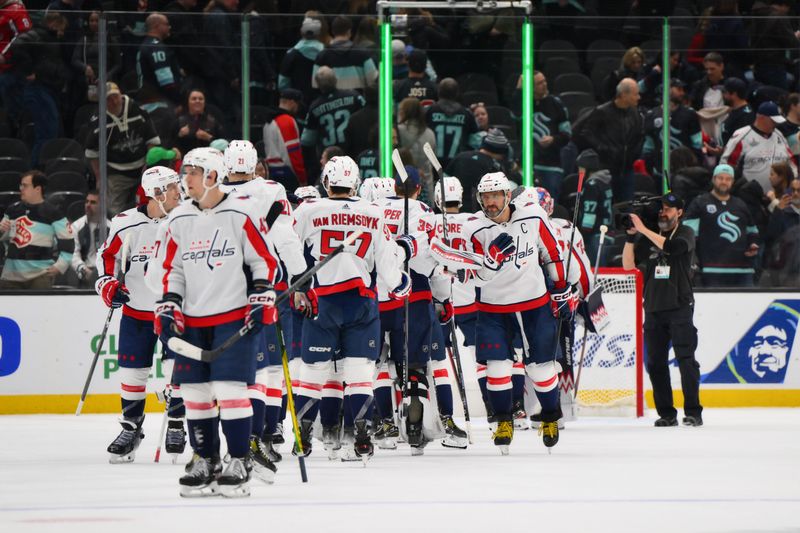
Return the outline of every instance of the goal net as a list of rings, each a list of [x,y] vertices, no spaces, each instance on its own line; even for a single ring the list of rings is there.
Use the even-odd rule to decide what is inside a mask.
[[[589,332],[586,337],[584,350],[583,341],[584,330],[582,321],[578,320],[575,332],[573,354],[574,370],[578,388],[577,401],[579,415],[643,416],[644,407],[643,396],[643,376],[642,275],[638,270],[630,271],[619,268],[601,268],[596,282],[603,287],[602,297],[607,314],[607,321],[597,333]],[[582,352],[584,360],[578,377],[578,370]]]

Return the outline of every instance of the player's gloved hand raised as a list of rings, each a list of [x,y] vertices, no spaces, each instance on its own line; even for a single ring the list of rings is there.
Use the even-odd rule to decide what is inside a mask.
[[[579,303],[579,298],[574,286],[570,285],[562,289],[553,289],[550,294],[552,311],[554,316],[562,320],[567,320],[571,319]]]
[[[405,272],[401,270],[401,279],[399,285],[389,292],[389,297],[396,300],[401,300],[409,296],[412,288],[411,277]]]
[[[155,313],[154,328],[155,332],[158,336],[164,346],[167,346],[169,339],[174,336],[179,336],[183,334],[185,330],[185,323],[184,316],[181,309],[181,299],[178,295],[167,293],[164,298],[156,303]]]
[[[119,308],[130,300],[129,291],[125,285],[115,278],[111,276],[104,276],[98,280],[96,285],[97,289],[107,307]]]
[[[248,301],[245,314],[245,324],[251,324],[251,329],[258,331],[265,325],[274,324],[277,320],[276,295],[270,284],[262,280],[255,280],[254,287],[248,294]]]
[[[440,324],[448,324],[453,317],[454,313],[454,309],[450,299],[440,302],[436,300],[434,304],[438,319]]]
[[[400,248],[405,252],[405,257],[407,261],[413,258],[417,255],[417,243],[416,238],[411,235],[404,234],[397,237],[395,241]]]
[[[293,308],[304,315],[306,318],[315,319],[318,317],[318,299],[315,291],[312,289],[305,292],[295,292],[291,302]]]
[[[491,242],[484,256],[484,265],[493,270],[497,270],[516,250],[512,237],[506,233],[501,233]]]

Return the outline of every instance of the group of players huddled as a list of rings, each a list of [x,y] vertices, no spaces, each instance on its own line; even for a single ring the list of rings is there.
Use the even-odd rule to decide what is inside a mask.
[[[330,459],[367,461],[374,453],[373,442],[383,449],[396,449],[398,441],[406,442],[416,456],[434,439],[451,448],[467,448],[469,435],[453,421],[451,323],[461,331],[464,346],[475,350],[478,380],[496,445],[506,455],[516,429],[529,428],[523,402],[526,374],[541,410],[534,416],[546,447],[556,445],[564,413],[559,391],[569,387],[571,376],[562,370],[558,320],[569,322],[579,301],[590,291],[589,263],[579,235],[566,220],[550,219],[552,201],[544,189],[516,188],[501,171],[484,175],[478,187],[479,213],[460,213],[463,190],[457,177],[445,177],[436,184],[435,201],[443,216],[416,199],[421,191],[419,171],[406,165],[407,179],[370,178],[361,183],[357,164],[348,157],[333,157],[324,168],[321,179],[327,198],[314,187],[301,187],[289,196],[281,184],[255,176],[257,153],[251,142],[236,140],[223,153],[211,148],[197,148],[185,155],[180,175],[164,166],[148,169],[141,178],[148,203],[117,215],[98,255],[97,291],[109,307],[122,307],[119,352],[123,430],[108,448],[111,463],[131,462],[142,439],[146,382],[159,338],[166,358],[173,359],[165,447],[174,457],[184,451],[187,433],[194,454],[179,482],[181,496],[248,496],[250,476],[272,484],[279,460],[287,402],[282,362],[285,351],[289,359],[300,440],[293,453],[311,454],[313,435],[321,440]],[[251,330],[210,363],[172,352],[167,346],[174,336],[205,350],[213,350],[248,324]],[[434,248],[462,251],[473,260],[462,267],[434,252]],[[307,283],[297,283],[303,274],[349,239],[343,251],[330,258]],[[227,443],[225,461],[220,456],[220,427]]]

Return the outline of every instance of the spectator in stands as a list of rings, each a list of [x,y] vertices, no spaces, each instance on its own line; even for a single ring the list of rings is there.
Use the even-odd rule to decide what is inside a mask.
[[[269,110],[263,130],[263,139],[269,176],[284,185],[287,190],[293,190],[302,185],[307,185],[308,181],[300,144],[300,129],[296,120],[296,116],[304,96],[296,89],[288,88],[281,91],[278,108]]]
[[[14,43],[18,36],[32,29],[33,25],[29,15],[22,0],[6,0],[0,6],[0,76],[11,68],[13,54],[11,50]],[[0,81],[0,97],[8,107],[8,102],[2,90],[6,82]]]
[[[725,63],[728,76],[743,77],[750,55],[748,34],[738,10],[738,0],[716,0],[711,10],[707,26],[704,33],[705,41],[705,49],[711,51],[720,51]]]
[[[683,218],[683,224],[690,227],[695,233],[697,257],[703,286],[710,287],[749,287],[754,285],[754,260],[759,248],[758,230],[753,221],[747,206],[742,200],[731,195],[734,178],[734,170],[730,165],[721,164],[714,169],[712,181],[712,191],[696,197],[690,203]]]
[[[398,108],[398,123],[399,147],[409,149],[413,158],[413,166],[419,170],[422,182],[422,189],[419,200],[430,204],[433,199],[433,184],[432,167],[422,148],[428,142],[435,151],[436,141],[433,131],[427,127],[424,111],[418,98],[410,97],[401,101]]]
[[[611,229],[613,220],[612,205],[611,174],[608,170],[603,168],[597,153],[591,148],[580,153],[576,159],[577,167],[585,171],[585,181],[580,206],[576,206],[579,210],[578,228],[584,238],[587,253],[591,260],[595,260],[599,244],[600,226],[605,225]],[[605,260],[601,256],[599,265],[605,265]],[[560,204],[565,204],[564,198]]]
[[[797,50],[799,44],[798,35],[792,28],[788,15],[794,2],[790,0],[771,0],[769,8],[762,11],[754,10],[754,14],[766,15],[766,18],[754,18],[751,25],[751,45],[754,67],[753,72],[756,79],[765,84],[786,90],[790,87],[786,69],[786,50]]]
[[[438,83],[438,101],[426,109],[426,123],[435,133],[437,141],[436,154],[443,166],[447,165],[455,156],[469,147],[478,148],[481,142],[481,138],[474,117],[470,111],[460,104],[458,82],[452,78],[445,78]]]
[[[702,134],[698,117],[696,111],[683,105],[683,94],[682,85],[670,86],[669,114],[670,139],[669,141],[670,151],[680,147],[690,148],[698,158],[702,155]],[[649,172],[655,175],[662,175],[663,135],[663,106],[658,106],[647,113],[644,123],[644,133],[645,137],[642,152]]]
[[[698,111],[704,108],[718,108],[724,105],[722,93],[722,86],[725,75],[725,67],[723,58],[718,52],[710,52],[703,58],[703,67],[705,71],[705,76],[696,82],[692,87],[690,94],[691,106]]]
[[[564,173],[561,163],[561,150],[571,139],[571,127],[567,109],[558,97],[549,94],[546,76],[537,70],[534,74],[534,124],[533,128],[534,152],[536,156],[534,160],[534,175],[540,185],[548,190],[553,198],[559,199]]]
[[[771,164],[769,180],[772,188],[766,191],[766,196],[769,201],[767,208],[771,212],[783,210],[789,206],[791,199],[791,193],[789,185],[793,177],[791,168],[787,162],[780,162]]]
[[[428,107],[433,104],[437,97],[437,91],[435,83],[426,75],[426,66],[428,62],[427,55],[423,50],[415,49],[410,52],[407,62],[408,66],[408,76],[404,79],[398,79],[395,76],[394,87],[394,101],[399,102],[405,98],[412,97],[418,98],[424,107]]]
[[[316,85],[319,89],[320,95],[311,105],[308,111],[305,128],[302,133],[301,138],[307,170],[314,169],[311,175],[318,175],[320,170],[316,168],[316,154],[320,153],[329,146],[342,146],[346,144],[345,133],[348,123],[352,114],[364,107],[366,103],[363,97],[355,91],[339,89],[337,75],[331,67],[322,66],[316,71],[315,78]]]
[[[693,198],[710,190],[711,173],[707,168],[699,165],[699,160],[695,151],[685,147],[680,147],[670,151],[670,184],[673,192],[680,197],[685,198]]]
[[[178,123],[178,136],[177,145],[183,155],[193,148],[209,146],[214,139],[223,136],[223,125],[217,117],[206,109],[207,104],[204,92],[199,89],[192,89],[187,95],[184,113],[179,116]]]
[[[380,49],[376,41],[378,36],[378,28],[377,19],[372,16],[365,16],[360,19],[357,29],[355,37],[353,41],[356,46],[364,50],[373,58],[373,61],[377,66]]]
[[[94,189],[88,192],[84,204],[84,215],[71,224],[74,237],[74,251],[71,261],[71,265],[78,279],[78,288],[92,289],[97,278],[96,257],[99,246],[105,241],[111,222],[107,219],[106,230],[106,235],[100,235],[100,215],[99,204],[100,196],[98,190]]]
[[[74,247],[72,230],[65,217],[55,206],[44,199],[47,179],[41,171],[31,170],[22,175],[19,186],[20,201],[9,206],[0,222],[0,241],[7,243],[7,253],[0,280],[0,289],[25,289],[44,290],[52,287],[54,278],[66,272],[69,267]]]
[[[141,180],[141,172],[145,164],[147,149],[160,144],[160,140],[150,119],[131,98],[122,94],[116,83],[110,82],[107,85],[107,153],[108,205],[112,215],[117,214],[136,205],[135,195]],[[85,154],[90,163],[96,179],[100,180],[99,153],[98,143],[99,135],[98,116],[92,118]]]
[[[304,96],[305,105],[310,104],[318,95],[318,91],[312,87],[312,81],[314,66],[317,57],[324,47],[323,43],[319,40],[322,23],[316,19],[307,17],[303,21],[301,28],[301,39],[286,54],[281,62],[278,80],[278,86],[279,90],[290,88],[300,91]]]
[[[197,53],[197,47],[201,44],[199,38],[201,18],[196,13],[197,0],[171,0],[162,10],[169,18],[171,29],[171,36],[168,40],[168,44],[174,48],[178,63],[188,76],[195,77],[202,75],[204,69],[202,54]],[[193,79],[191,83],[197,83],[197,79]]]
[[[163,102],[170,102],[177,107],[181,105],[181,84],[182,74],[175,54],[171,47],[167,46],[164,41],[170,36],[171,27],[168,18],[160,13],[152,13],[146,18],[147,35],[139,48],[136,60],[136,66],[138,78],[138,85],[141,90],[146,84],[150,90],[155,90]]]
[[[214,0],[206,9],[202,34],[205,40],[207,58],[203,63],[205,67],[204,76],[208,100],[222,111],[223,116],[218,118],[224,125],[225,131],[236,131],[241,116],[240,95],[241,51],[240,19],[237,15],[239,0]]]
[[[641,95],[654,95],[657,86],[661,79],[660,72],[660,66],[645,66],[645,54],[640,47],[632,47],[626,51],[622,58],[620,68],[611,72],[604,81],[603,86],[604,88],[602,96],[605,101],[614,98],[616,88],[620,81],[627,78],[635,80],[639,85],[639,91]]]
[[[771,188],[769,180],[771,164],[782,161],[789,161],[793,167],[793,174],[797,176],[797,170],[786,140],[781,133],[777,130],[776,125],[784,122],[785,118],[780,114],[778,107],[774,102],[764,102],[758,108],[754,123],[750,126],[737,130],[726,145],[720,163],[731,165],[734,169],[741,170],[741,175],[748,181],[757,181],[760,185],[763,192]]]
[[[464,212],[477,212],[480,208],[476,200],[477,185],[484,174],[501,171],[508,173],[510,165],[507,159],[510,146],[505,136],[500,129],[490,129],[482,141],[480,148],[475,151],[465,151],[457,154],[446,167],[446,174],[457,177],[461,180],[464,191]]]
[[[373,126],[379,124],[379,90],[377,84],[367,85],[364,91],[365,107],[353,113],[349,120],[345,129],[344,136],[345,141],[342,147],[346,153],[352,156],[366,150],[372,146],[370,142],[370,132]]]
[[[638,111],[639,93],[638,83],[631,79],[623,79],[617,87],[616,98],[598,106],[575,125],[573,136],[574,141],[580,150],[591,148],[598,153],[602,167],[608,169],[612,175],[612,187],[615,203],[633,199],[634,187],[632,172],[633,161],[639,157],[644,138],[642,118]]]
[[[722,123],[721,128],[722,143],[726,144],[735,131],[743,127],[751,125],[755,118],[755,114],[752,109],[748,104],[747,97],[747,86],[745,82],[739,78],[731,77],[726,80],[723,86],[723,99],[725,103],[730,109],[728,116]]]
[[[781,210],[775,210],[772,214],[765,235],[767,251],[765,258],[766,271],[765,284],[775,287],[800,287],[800,179],[793,179],[790,183],[791,198],[787,207]]]
[[[393,81],[398,81],[407,77],[408,71],[408,56],[406,48],[406,43],[400,39],[393,39],[391,43],[392,53],[392,71]]]
[[[135,68],[138,48],[146,34],[146,19],[150,11],[149,0],[114,0],[114,10],[120,12],[115,15],[119,35],[122,53],[122,72],[132,72]]]
[[[798,159],[800,156],[800,136],[797,135],[800,133],[800,94],[796,93],[791,93],[786,98],[782,106],[786,120],[785,122],[778,125],[778,128],[787,140],[794,157],[796,164],[800,162]]]
[[[314,68],[314,75],[321,66],[327,66],[333,69],[338,80],[338,87],[343,90],[362,90],[369,84],[373,83],[378,76],[378,71],[375,63],[368,51],[355,47],[351,39],[352,23],[348,17],[338,16],[333,21],[331,25],[332,40],[317,56]]]
[[[89,14],[86,22],[84,34],[75,46],[72,57],[72,66],[75,77],[78,81],[78,87],[82,94],[86,94],[86,99],[92,102],[97,102],[98,90],[97,86],[99,70],[99,51],[98,36],[100,15],[98,11],[94,11]],[[107,35],[108,45],[107,60],[108,66],[107,75],[108,79],[115,79],[120,71],[121,63],[121,58],[116,36],[111,33]]]

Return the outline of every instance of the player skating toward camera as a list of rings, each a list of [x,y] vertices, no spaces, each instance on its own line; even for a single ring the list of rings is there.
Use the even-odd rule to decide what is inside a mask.
[[[256,198],[222,191],[219,186],[227,173],[221,152],[210,148],[199,148],[188,152],[183,161],[182,173],[183,187],[190,198],[171,213],[164,242],[162,299],[156,305],[156,329],[164,345],[175,335],[202,349],[214,349],[251,321],[254,325],[253,333],[276,321],[275,294],[271,287],[279,267],[276,259],[270,254],[265,238],[268,229],[264,218],[259,215],[260,204]],[[181,384],[186,406],[190,440],[195,456],[180,481],[181,495],[187,497],[209,496],[219,493],[227,497],[248,497],[251,462],[249,458],[252,410],[247,384],[255,382],[257,336],[252,333],[244,336],[210,363],[201,362],[177,354],[174,373],[176,382]],[[221,423],[231,461],[217,477],[220,449],[219,427]]]
[[[222,191],[250,195],[259,201],[258,216],[264,218],[270,230],[265,239],[272,255],[278,258],[280,266],[275,284],[275,290],[278,294],[286,289],[291,277],[299,275],[307,268],[301,244],[294,230],[291,209],[284,187],[275,181],[262,179],[254,174],[258,158],[256,149],[251,142],[244,140],[233,140],[223,154],[227,171],[227,180],[221,187]],[[276,469],[273,463],[282,460],[273,443],[273,435],[276,431],[281,412],[283,381],[282,356],[278,349],[277,330],[273,324],[264,328],[258,335],[256,382],[248,385],[253,411],[253,419],[250,442],[255,474],[264,481],[271,484]],[[278,306],[283,334],[292,339],[292,323],[289,301]]]
[[[398,251],[382,221],[380,210],[370,203],[354,196],[359,180],[358,167],[350,157],[333,157],[323,168],[323,183],[329,198],[304,201],[295,212],[295,228],[302,242],[309,248],[314,263],[320,262],[350,235],[358,235],[353,244],[318,271],[312,286],[303,296],[309,309],[309,319],[304,320],[301,349],[302,361],[296,394],[296,407],[301,426],[302,450],[307,454],[311,452],[311,429],[318,412],[323,385],[333,376],[334,362],[342,369],[342,379],[347,385],[344,393],[355,427],[355,453],[365,461],[374,454],[369,427],[373,396],[372,387],[376,360],[381,346],[375,275],[390,288],[392,296],[401,299],[407,296],[411,287],[410,279],[401,269]]]
[[[536,203],[520,206],[511,203],[511,184],[502,172],[485,174],[478,184],[478,200],[482,210],[467,222],[467,248],[483,256],[483,266],[475,272],[474,282],[480,288],[476,332],[476,359],[486,362],[488,394],[497,418],[497,428],[493,436],[495,443],[505,455],[513,438],[511,372],[514,335],[521,336],[526,371],[532,380],[537,397],[542,406],[542,433],[545,446],[552,447],[558,442],[557,420],[561,417],[558,395],[557,367],[554,360],[556,321],[552,311],[568,312],[572,294],[568,284],[556,236],[546,214]],[[546,289],[544,269],[555,285],[552,293]]]
[[[108,447],[111,464],[131,462],[144,435],[142,431],[146,393],[146,383],[151,370],[157,338],[153,331],[153,308],[159,295],[151,290],[145,283],[144,277],[150,262],[156,253],[157,232],[164,223],[165,218],[181,201],[178,173],[164,167],[156,166],[144,172],[141,183],[148,201],[145,205],[122,212],[113,218],[108,237],[99,250],[97,256],[97,269],[99,276],[95,289],[108,307],[122,307],[119,338],[118,357],[122,410],[122,431]],[[183,427],[184,408],[179,385],[174,385],[168,408],[168,429],[166,435],[166,452],[176,456],[184,451],[186,434]],[[115,276],[116,271],[125,271],[125,280],[122,284]],[[130,265],[121,264],[121,259],[126,254]]]

